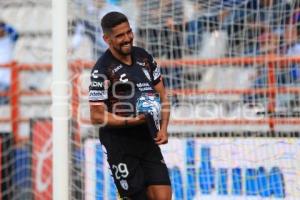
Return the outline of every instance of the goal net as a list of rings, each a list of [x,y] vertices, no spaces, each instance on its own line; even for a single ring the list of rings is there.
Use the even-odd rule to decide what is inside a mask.
[[[144,48],[154,56],[155,60],[159,63],[171,104],[171,117],[168,129],[170,137],[167,145],[161,146],[170,174],[173,191],[173,199],[178,200],[214,199],[219,200],[238,199],[285,199],[289,200],[300,199],[300,138],[300,41],[300,3],[296,0],[109,0],[68,0],[68,48],[70,107],[69,159],[70,188],[68,188],[71,199],[117,199],[118,195],[109,171],[105,156],[98,139],[98,130],[90,124],[89,118],[88,87],[90,83],[90,71],[94,63],[107,47],[103,40],[100,25],[100,18],[109,11],[119,11],[127,14],[135,36],[134,44]],[[0,156],[0,199],[52,199],[52,150],[51,137],[52,133],[51,114],[51,52],[52,48],[51,31],[51,0],[1,0],[0,5],[0,19],[17,30],[19,37],[14,46],[13,57],[8,63],[0,63],[0,81],[2,85],[2,73],[11,77],[8,89],[0,85]],[[2,40],[0,36],[0,53]]]

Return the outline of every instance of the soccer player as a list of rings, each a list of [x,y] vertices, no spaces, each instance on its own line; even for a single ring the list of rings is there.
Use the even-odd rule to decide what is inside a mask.
[[[103,38],[110,48],[99,58],[92,70],[91,75],[91,84],[89,90],[89,95],[91,118],[92,124],[101,124],[99,134],[101,143],[106,149],[108,162],[116,185],[119,193],[123,199],[140,200],[152,199],[155,200],[170,200],[172,195],[170,180],[167,168],[160,150],[159,145],[167,143],[168,139],[167,128],[170,114],[168,101],[158,66],[151,55],[141,48],[133,46],[133,34],[127,18],[124,14],[117,12],[110,12],[101,19],[101,25],[104,34]]]

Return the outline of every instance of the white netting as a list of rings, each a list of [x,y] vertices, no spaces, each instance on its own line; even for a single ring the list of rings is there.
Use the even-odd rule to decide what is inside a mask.
[[[300,15],[299,1],[295,0],[109,0],[68,0],[68,59],[70,63],[71,118],[70,153],[71,195],[72,199],[116,199],[116,192],[107,169],[105,158],[97,139],[97,131],[88,123],[89,113],[87,98],[87,91],[91,66],[106,48],[101,36],[100,17],[110,10],[121,11],[128,15],[135,35],[135,44],[145,48],[159,61],[172,104],[172,111],[169,129],[171,136],[169,145],[162,147],[170,170],[175,199],[300,199],[299,167],[300,81],[299,57],[300,53],[299,33]],[[50,117],[51,55],[51,0],[1,0],[0,5],[0,19],[16,28],[20,36],[15,45],[13,60],[18,62],[8,66],[15,70],[11,84],[11,91],[0,91],[0,96],[9,95],[10,104],[0,104],[0,132],[13,132],[13,134],[2,134],[0,153],[2,155],[0,180],[2,187],[0,194],[4,199],[51,199],[51,167],[49,137],[51,133]],[[11,140],[13,135],[17,145],[2,142]]]

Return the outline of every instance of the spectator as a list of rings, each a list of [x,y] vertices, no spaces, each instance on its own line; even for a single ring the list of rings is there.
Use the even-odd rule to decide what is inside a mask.
[[[282,22],[281,26],[287,24],[284,31],[277,31],[277,29],[269,29],[269,32],[267,32],[258,37],[259,47],[259,54],[268,54],[279,55],[283,54],[289,56],[300,56],[300,28],[299,24],[300,19],[299,14],[299,10],[295,8],[295,12],[290,15],[283,15],[291,18],[283,19],[284,23]],[[298,64],[292,63],[288,65],[282,65],[278,63],[274,63],[275,65],[276,87],[288,86],[292,86],[299,87],[300,79],[300,69]],[[276,96],[276,106],[288,108],[291,108],[297,104],[299,105],[297,94],[293,95],[293,94],[278,93]],[[254,82],[254,88],[264,88],[268,87],[268,70],[267,66],[259,66],[256,78]],[[253,102],[253,98],[256,103],[259,101],[262,102],[267,102],[267,100],[263,101],[262,99],[267,99],[266,94],[258,94],[254,95],[246,95],[246,102]],[[283,42],[284,48],[280,50],[280,40],[284,41]]]
[[[154,57],[163,57],[170,58],[174,59],[182,57],[183,46],[183,38],[182,34],[184,25],[184,11],[183,2],[179,0],[145,0],[141,5],[140,20],[138,25],[139,27],[138,34],[140,45],[148,49],[152,53]]]
[[[160,42],[162,41],[161,36],[161,30],[162,28],[160,20],[160,1],[158,0],[144,0],[140,5],[140,15],[138,23],[138,33],[137,46],[140,46],[150,51],[154,57],[158,57],[162,55],[161,47]]]
[[[14,47],[18,38],[18,34],[16,30],[11,26],[0,20],[0,64],[6,64],[12,61],[13,59]],[[11,73],[9,68],[2,67],[0,66],[0,91],[2,92],[6,92],[9,90],[10,84],[10,73]],[[8,103],[8,97],[6,96],[0,96],[0,104],[4,104]]]
[[[114,11],[123,12],[120,6],[117,5],[117,2],[110,0],[91,0],[83,1],[82,4],[85,4],[87,17],[81,18],[76,20],[73,25],[75,27],[73,30],[73,36],[71,44],[70,52],[72,53],[80,47],[84,34],[91,40],[93,48],[92,51],[93,60],[97,60],[103,53],[108,48],[102,37],[103,34],[98,24],[98,19],[101,19],[107,12]]]
[[[193,2],[192,7],[189,6],[189,4],[185,4],[186,13],[189,13],[187,19],[187,21],[185,25],[187,27],[185,27],[187,35],[186,41],[187,43],[187,53],[194,55],[196,55],[200,48],[201,43],[202,29],[203,28],[201,20],[199,20],[199,16],[201,15],[202,11],[202,7],[200,3],[198,2]]]
[[[285,41],[287,42],[287,46],[286,55],[289,56],[300,56],[300,14],[299,17],[296,21],[295,19],[294,23],[290,26],[288,27],[285,33]],[[300,83],[300,68],[299,64],[296,64],[294,63],[289,66],[288,67],[289,71],[288,74],[288,78],[289,82],[294,84],[296,83]]]
[[[287,29],[285,36],[289,39],[285,39],[290,42],[289,43],[286,54],[288,55],[286,56],[291,56],[295,57],[296,56],[300,56],[300,12],[299,8],[294,14],[292,17],[293,17],[292,26]],[[293,63],[288,66],[288,77],[291,84],[295,87],[299,87],[300,85],[300,67],[299,63]],[[289,101],[288,105],[292,108],[296,107],[300,108],[299,94],[294,94],[294,97],[288,99]],[[298,116],[297,112],[296,111],[296,116]]]
[[[266,31],[266,32],[260,35],[257,39],[259,49],[258,51],[259,53],[257,54],[266,55],[278,55],[280,52],[279,46],[280,42],[280,35],[274,32],[270,31]]]
[[[293,11],[288,21],[288,24],[285,31],[284,38],[286,48],[286,52],[288,55],[292,55],[297,56],[295,55],[300,55],[300,31],[300,3],[298,0],[297,2],[299,3],[295,5],[294,13]]]
[[[184,15],[184,11],[183,2],[180,0],[161,0],[161,11],[162,33],[161,31],[162,36],[162,40],[161,40],[163,53],[167,59],[181,59],[183,55],[184,47],[183,36],[184,20],[185,22]],[[161,70],[162,75],[165,77],[164,81],[165,87],[170,88],[177,89],[182,87],[182,66],[167,66]],[[172,104],[176,104],[178,101],[177,95],[173,95],[171,99]]]
[[[288,66],[283,66],[278,63],[275,63],[276,71],[275,69],[276,77],[276,86],[279,87],[287,85],[299,85],[300,81],[300,70],[299,65],[295,64],[294,63]],[[284,34],[283,38],[286,43],[286,52],[283,54],[290,56],[300,56],[300,30],[299,25],[288,26]],[[273,32],[263,33],[258,39],[259,43],[259,54],[272,55],[280,55],[280,51],[279,44],[280,39],[279,35]],[[266,88],[268,85],[268,70],[267,66],[258,66],[258,71],[254,83],[253,88]],[[255,101],[263,97],[262,95],[254,95]],[[280,105],[283,105],[286,98],[280,100]],[[247,96],[248,101],[253,98],[253,96]]]
[[[271,30],[266,32],[259,36],[257,40],[258,40],[259,48],[258,50],[259,54],[264,55],[277,55],[279,52],[279,46],[280,38],[278,34],[273,32]],[[268,86],[268,65],[263,64],[256,67],[257,73],[256,71],[256,75],[254,78],[253,88],[267,88]],[[255,104],[259,102],[267,102],[262,100],[267,98],[266,94],[259,93],[257,94],[250,94],[245,95],[245,102],[249,103],[250,102]],[[281,83],[281,76],[280,78],[281,73],[279,70],[279,64],[278,66],[276,62],[275,65],[276,70],[275,71],[277,79],[277,83]]]
[[[207,47],[208,38],[214,38],[214,35],[221,35],[218,39],[220,41],[224,44],[228,44],[228,40],[226,30],[228,26],[230,15],[237,10],[237,8],[244,2],[241,0],[223,0],[221,1],[213,1],[208,3],[206,2],[196,1],[194,7],[194,11],[192,16],[186,24],[187,38],[187,45],[190,52],[195,55],[203,57],[208,57],[205,52]],[[212,57],[224,56],[217,53],[211,56]],[[211,52],[206,52],[211,55]]]
[[[159,58],[174,59],[178,59],[182,58],[184,49],[183,42],[183,31],[185,20],[183,1],[179,0],[144,0],[140,5],[140,14],[137,33],[138,41],[137,45],[142,47],[148,50],[154,57]],[[166,66],[161,69],[161,72],[164,77],[164,85],[168,88],[180,88],[182,85],[182,66]],[[174,95],[171,100],[174,103],[178,101],[177,97]]]
[[[286,1],[278,0],[250,0],[248,1],[239,2],[232,10],[229,9],[230,14],[225,18],[225,24],[229,34],[229,38],[233,38],[235,40],[229,42],[233,47],[243,47],[243,49],[240,49],[238,53],[243,55],[247,54],[251,55],[259,53],[260,47],[258,46],[257,39],[258,37],[268,31],[274,32],[281,35],[284,29],[284,25],[291,10],[291,6],[290,2]]]
[[[165,52],[167,58],[174,59],[182,58],[183,50],[183,30],[185,21],[184,16],[184,9],[183,2],[179,0],[162,0],[161,3],[161,17],[163,29],[162,30],[162,34],[163,39],[162,42],[164,42]]]

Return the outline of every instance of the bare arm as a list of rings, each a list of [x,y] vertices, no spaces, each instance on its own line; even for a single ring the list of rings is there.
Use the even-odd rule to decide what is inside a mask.
[[[170,113],[170,104],[162,81],[159,82],[159,83],[154,86],[155,90],[159,93],[160,96],[162,109],[161,110],[161,128],[158,134],[157,133],[157,138],[155,139],[157,144],[164,144],[168,142],[168,136],[167,129],[169,121]]]
[[[90,103],[90,116],[92,124],[97,125],[102,124],[100,125],[105,125],[115,127],[131,126],[141,124],[145,122],[145,117],[144,115],[140,115],[136,117],[127,117],[119,116],[115,114],[108,112],[104,103]]]

